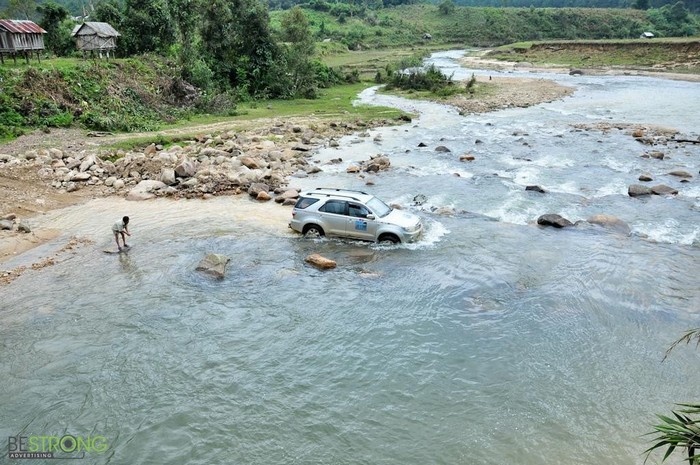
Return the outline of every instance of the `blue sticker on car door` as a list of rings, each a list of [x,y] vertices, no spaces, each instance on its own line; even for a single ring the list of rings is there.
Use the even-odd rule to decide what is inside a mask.
[[[367,222],[363,220],[356,220],[354,224],[355,224],[355,230],[360,231],[367,231]]]

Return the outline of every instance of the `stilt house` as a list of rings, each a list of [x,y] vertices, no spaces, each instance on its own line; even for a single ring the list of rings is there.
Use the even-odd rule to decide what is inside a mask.
[[[0,59],[4,64],[4,55],[11,55],[16,60],[17,55],[24,55],[27,60],[32,53],[36,52],[38,58],[41,51],[45,49],[43,35],[46,31],[33,22],[28,20],[14,20],[0,19]]]
[[[120,35],[110,24],[102,22],[85,22],[75,26],[71,34],[76,41],[76,46],[78,50],[85,52],[98,52],[101,58],[103,51],[108,56],[117,48],[117,39]]]

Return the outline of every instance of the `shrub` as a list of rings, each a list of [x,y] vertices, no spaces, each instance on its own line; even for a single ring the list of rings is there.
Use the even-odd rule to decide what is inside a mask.
[[[435,66],[432,65],[426,69],[414,69],[394,74],[391,79],[387,87],[388,89],[397,88],[407,90],[425,90],[437,93],[442,92],[454,93],[454,91],[448,91],[444,89],[453,85],[452,76],[448,77],[444,74]]]

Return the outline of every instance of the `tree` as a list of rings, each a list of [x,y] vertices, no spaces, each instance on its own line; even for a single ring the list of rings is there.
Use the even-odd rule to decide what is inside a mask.
[[[170,8],[167,0],[126,0],[121,32],[125,50],[129,54],[137,54],[151,52],[165,52],[175,41],[175,29],[170,13]]]
[[[95,8],[94,12],[95,20],[101,22],[105,22],[111,25],[117,30],[121,29],[123,14],[120,5],[117,0],[100,1]]]
[[[664,461],[677,449],[685,449],[689,465],[700,465],[700,403],[687,403],[678,405],[684,408],[677,411],[672,411],[672,417],[657,415],[661,421],[660,425],[655,425],[652,434],[657,435],[653,438],[654,444],[646,452],[648,457],[651,452],[657,449],[667,447],[662,461]],[[687,331],[683,336],[673,343],[664,356],[664,361],[673,349],[683,343],[689,344],[694,341],[697,348],[700,344],[700,327]]]
[[[288,92],[290,96],[315,97],[315,79],[313,67],[311,61],[314,51],[315,45],[307,17],[299,7],[294,7],[283,16],[281,24],[283,41],[285,41],[285,55],[287,67],[285,75],[289,76],[290,80]]]
[[[202,48],[207,63],[217,79],[236,90],[242,96],[251,96],[255,97],[270,96],[270,90],[276,87],[279,78],[276,73],[278,69],[279,51],[271,36],[267,9],[257,0],[210,0],[204,4],[201,32]]]
[[[439,4],[438,8],[441,15],[447,16],[453,14],[455,10],[455,3],[451,0],[444,0]]]
[[[648,10],[650,7],[650,0],[635,0],[633,4],[632,3],[632,8],[642,10]]]
[[[37,12],[43,16],[39,24],[43,29],[47,31],[45,42],[48,49],[57,55],[64,55],[70,50],[70,38],[64,34],[65,30],[61,28],[61,23],[68,18],[69,14],[68,10],[62,5],[58,4],[50,0],[49,1],[37,7]]]
[[[36,11],[37,5],[36,0],[9,0],[7,9],[6,14],[11,17],[15,17],[29,20],[33,18]]]
[[[201,12],[201,0],[170,0],[169,4],[171,11],[170,15],[174,22],[176,37],[176,42],[178,46],[177,54],[179,63],[181,67],[183,78],[190,81],[194,78],[193,74],[194,70],[198,65],[199,55],[198,51],[201,45],[201,41],[199,35],[199,29],[201,21],[200,10]],[[194,79],[200,81],[198,84],[203,84],[200,77]]]

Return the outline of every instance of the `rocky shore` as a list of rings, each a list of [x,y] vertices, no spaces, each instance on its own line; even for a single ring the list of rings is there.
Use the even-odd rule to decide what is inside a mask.
[[[351,134],[369,138],[369,127],[403,124],[411,120],[347,121],[306,117],[291,119],[269,119],[253,122],[245,128],[219,127],[215,130],[208,126],[196,137],[171,145],[154,144],[128,151],[106,149],[109,139],[90,138],[78,130],[56,130],[53,135],[40,132],[25,136],[0,147],[0,195],[3,199],[0,215],[4,230],[0,232],[0,263],[57,236],[46,231],[33,231],[27,219],[39,214],[100,197],[116,196],[136,201],[160,197],[183,198],[210,198],[215,196],[247,194],[262,202],[273,201],[285,205],[293,204],[299,192],[289,187],[294,178],[305,177],[324,170],[324,166],[313,160],[313,152],[323,146],[338,146],[339,137]],[[524,107],[565,97],[575,90],[548,80],[498,77],[488,80],[498,91],[482,99],[471,99],[459,95],[448,102],[460,109],[463,114],[487,112],[510,107]],[[377,171],[390,167],[388,157],[369,153],[367,161],[353,168],[357,171]],[[200,128],[187,128],[192,134]]]

